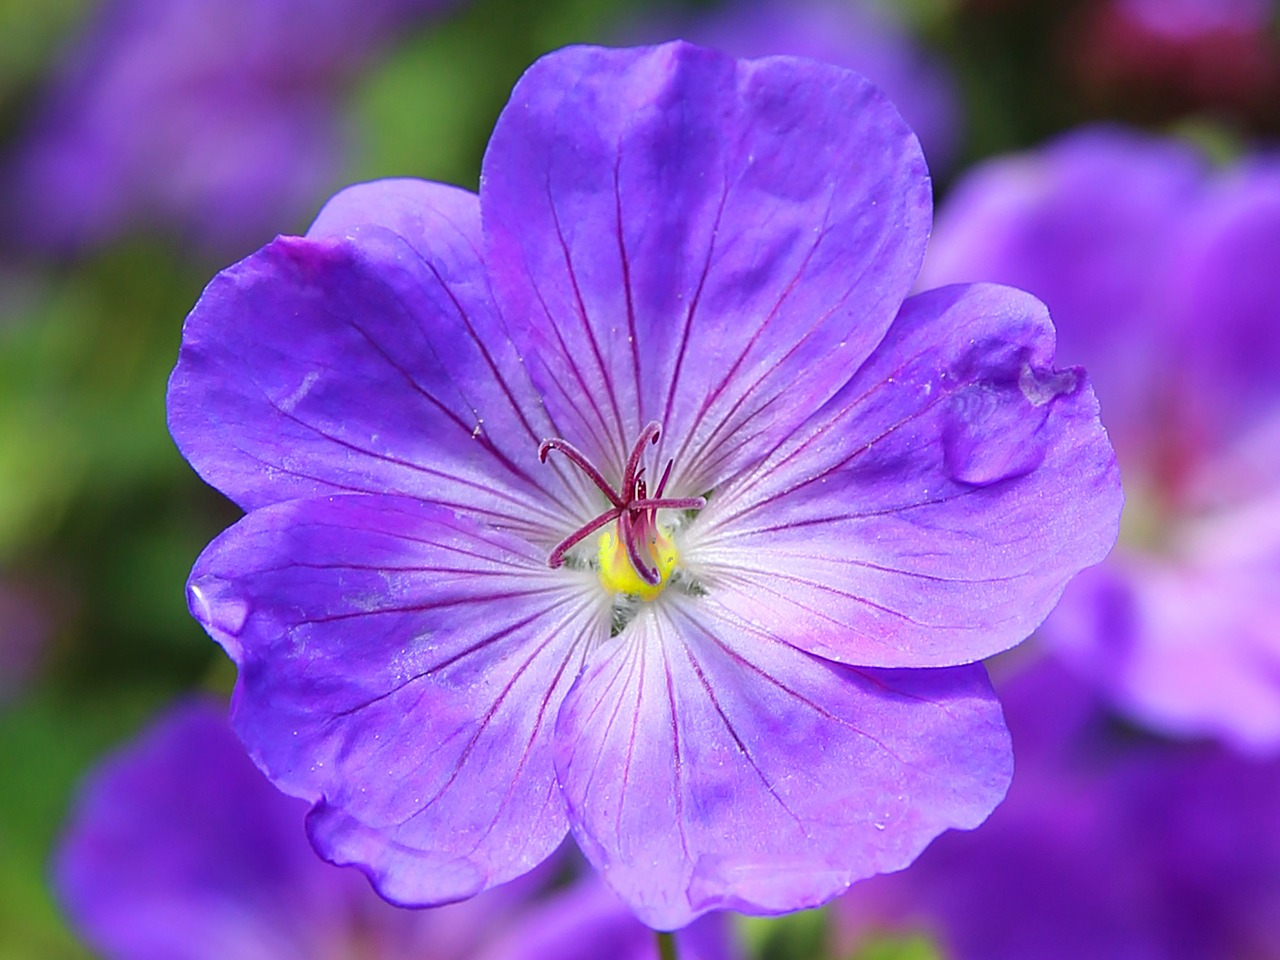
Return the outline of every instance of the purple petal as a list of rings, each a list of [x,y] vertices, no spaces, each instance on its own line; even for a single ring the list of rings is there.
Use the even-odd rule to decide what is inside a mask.
[[[204,478],[248,509],[293,498],[353,491],[408,494],[444,503],[539,540],[555,542],[567,532],[556,503],[571,497],[555,472],[537,463],[537,445],[551,431],[490,303],[487,280],[478,252],[478,210],[475,198],[451,187],[400,182],[366,186],[339,195],[318,219],[315,239],[282,238],[216,277],[186,321],[182,350],[169,387],[169,425],[180,448]],[[387,216],[406,236],[359,223],[354,209],[367,200],[371,216]]]
[[[908,300],[881,347],[832,402],[742,479],[715,495],[686,533],[684,560],[722,615],[760,626],[800,648],[847,663],[892,667],[948,665],[978,660],[1023,640],[1048,613],[1071,575],[1103,558],[1115,541],[1122,498],[1113,455],[1082,371],[1053,369],[1053,332],[1042,305],[1024,292],[988,285],[943,288]]]
[[[858,670],[806,655],[755,627],[716,619],[691,598],[645,607],[618,642],[602,647],[566,699],[556,728],[557,766],[576,839],[591,862],[644,922],[661,929],[681,926],[705,911],[721,908],[767,914],[817,906],[863,876],[905,867],[935,835],[949,827],[976,827],[1003,796],[1012,769],[1006,731],[982,667],[919,671]]]
[[[319,957],[358,955],[369,960],[397,960],[428,955],[439,960],[468,960],[523,910],[534,887],[524,882],[506,885],[467,902],[433,910],[398,910],[379,898],[358,871],[338,869],[322,861],[307,842],[303,826],[306,804],[278,792],[254,767],[228,724],[224,707],[204,700],[186,702],[166,712],[137,740],[106,761],[89,778],[55,859],[55,885],[71,920],[91,944],[116,960],[315,960]],[[549,879],[536,870],[532,878],[537,885]]]
[[[173,709],[139,740],[102,765],[87,782],[55,862],[56,887],[75,925],[95,947],[120,960],[224,960],[228,957],[280,960],[309,958],[353,931],[344,929],[358,903],[377,900],[359,874],[324,865],[307,843],[302,827],[305,805],[280,794],[254,769],[217,706],[200,700]]]
[[[657,419],[665,431],[655,462],[675,457],[671,488],[688,494],[705,491],[819,406],[875,347],[916,275],[931,217],[929,181],[917,142],[888,101],[862,77],[828,66],[784,57],[745,63],[680,43],[621,51],[576,47],[544,57],[526,72],[498,121],[484,162],[481,193],[489,262],[504,316],[522,319],[520,334],[529,368],[556,423],[608,473],[619,473],[628,448],[646,422]]]
[[[456,900],[517,876],[546,858],[565,835],[565,813],[551,764],[551,720],[579,667],[581,643],[601,628],[600,592],[593,578],[576,571],[548,569],[539,549],[442,509],[405,498],[354,496],[284,503],[255,511],[216,540],[198,560],[189,585],[192,612],[240,666],[233,722],[255,759],[280,788],[315,803],[308,827],[322,852],[337,863],[358,862],[388,899],[408,905]]]
[[[1144,725],[1173,735],[1220,738],[1249,753],[1273,753],[1280,742],[1280,607],[1280,496],[1242,506],[1221,516],[1180,527],[1166,557],[1119,549],[1106,567],[1090,572],[1071,585],[1043,630],[1047,641],[1109,694],[1114,704]]]
[[[1194,427],[1222,445],[1280,410],[1280,271],[1275,268],[1280,245],[1280,159],[1273,158],[1241,168],[1210,186],[1200,204],[1188,211],[1179,229],[1182,242],[1159,287],[1166,292],[1168,312],[1178,337],[1178,391],[1194,398],[1188,432]],[[1273,446],[1272,481],[1280,457]]]

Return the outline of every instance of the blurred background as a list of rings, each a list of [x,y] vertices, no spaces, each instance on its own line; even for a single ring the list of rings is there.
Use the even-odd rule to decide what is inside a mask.
[[[744,955],[773,958],[1109,957],[1280,958],[1280,303],[1280,178],[1272,144],[1280,129],[1280,24],[1269,0],[798,0],[794,2],[586,0],[0,0],[0,959],[169,956],[117,947],[50,867],[72,817],[89,817],[80,785],[94,767],[191,691],[227,696],[234,670],[185,611],[184,582],[194,557],[238,513],[179,457],[165,429],[164,393],[186,313],[213,274],[281,233],[300,233],[336,187],[382,176],[416,176],[475,188],[485,141],[515,79],[541,53],[574,42],[625,44],[681,36],[741,54],[802,53],[861,70],[886,89],[919,134],[934,174],[938,240],[921,285],[987,277],[1024,286],[1046,299],[1061,329],[1062,359],[1093,371],[1130,494],[1121,546],[1110,567],[1082,585],[1033,642],[991,667],[1005,694],[1019,765],[1009,805],[973,836],[942,838],[911,871],[861,886],[823,913],[739,924],[728,934]]]

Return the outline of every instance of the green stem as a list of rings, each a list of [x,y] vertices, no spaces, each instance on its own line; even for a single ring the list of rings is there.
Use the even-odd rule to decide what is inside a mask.
[[[658,947],[660,960],[677,960],[677,953],[675,944],[674,935],[670,932],[660,932],[657,934],[658,940]]]

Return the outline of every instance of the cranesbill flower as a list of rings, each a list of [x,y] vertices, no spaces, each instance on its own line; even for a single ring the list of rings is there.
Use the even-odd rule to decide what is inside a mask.
[[[929,179],[916,141],[891,105],[861,76],[790,57],[748,62],[678,43],[630,50],[572,48],[540,59],[518,83],[488,145],[478,196],[437,184],[398,180],[353,187],[331,200],[305,238],[283,238],[216,277],[188,318],[169,396],[170,429],[196,469],[250,512],[203,553],[189,580],[190,609],[240,666],[233,721],[258,763],[283,790],[312,801],[310,837],[329,859],[361,865],[393,902],[428,903],[463,898],[530,869],[572,832],[589,860],[646,924],[673,928],[714,907],[769,914],[820,903],[867,874],[904,867],[941,829],[978,825],[1005,791],[1011,758],[998,707],[978,659],[1019,642],[1049,611],[1068,577],[1109,550],[1121,499],[1112,455],[1081,371],[1053,369],[1051,324],[1033,297],[995,286],[956,287],[908,300],[930,224]]]
[[[1216,175],[1189,145],[1103,128],[1074,133],[1036,153],[994,161],[961,182],[941,217],[922,277],[929,284],[985,275],[1025,287],[1044,299],[1056,318],[1063,358],[1089,365],[1124,471],[1128,496],[1120,547],[1107,562],[1074,584],[1044,628],[1045,639],[1108,692],[1115,704],[1140,723],[1169,734],[1218,737],[1246,750],[1273,751],[1280,746],[1280,478],[1280,289],[1273,265],[1280,254],[1280,164],[1261,158]]]
[[[559,893],[544,895],[549,877],[539,872],[467,902],[432,910],[403,910],[378,898],[359,871],[326,865],[310,847],[301,828],[307,805],[274,789],[248,759],[227,722],[224,708],[210,700],[194,699],[172,707],[139,736],[98,766],[86,781],[55,858],[54,881],[62,905],[87,942],[114,960],[357,960],[536,960],[550,956],[595,960],[656,958],[652,935],[597,883],[577,883]],[[730,960],[735,949],[720,918],[712,915],[682,935],[682,954],[701,960]]]

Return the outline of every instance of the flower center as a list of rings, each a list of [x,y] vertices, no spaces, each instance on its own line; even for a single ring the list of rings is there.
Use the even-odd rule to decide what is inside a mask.
[[[538,451],[540,461],[545,462],[550,450],[557,450],[579,467],[611,502],[607,509],[557,544],[548,557],[548,565],[553,568],[561,567],[568,551],[596,531],[606,528],[598,543],[598,559],[601,584],[607,591],[652,600],[661,592],[676,567],[678,555],[669,531],[657,525],[657,511],[661,509],[700,509],[707,503],[703,497],[667,498],[663,496],[673,463],[668,461],[652,497],[649,496],[641,460],[646,446],[657,442],[661,430],[656,421],[651,421],[641,432],[627,461],[620,490],[615,490],[586,456],[565,440],[553,438],[543,440]]]

